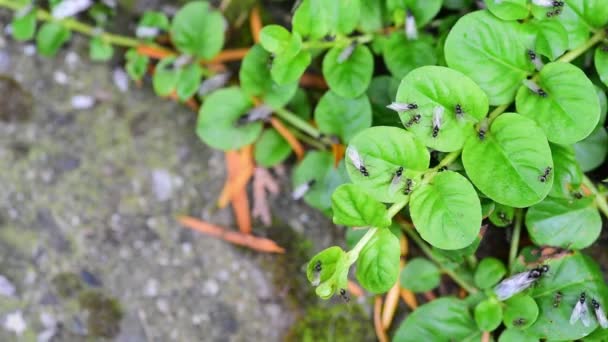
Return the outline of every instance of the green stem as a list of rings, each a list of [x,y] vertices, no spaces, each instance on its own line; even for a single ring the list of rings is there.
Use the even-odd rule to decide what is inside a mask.
[[[388,215],[389,219],[390,217],[391,219],[405,207],[409,201],[410,196],[407,196],[405,199],[400,202],[395,203],[389,207],[387,211]]]
[[[376,233],[378,230],[378,228],[370,228],[366,233],[357,243],[353,249],[348,252],[348,262],[349,266],[356,262],[361,251],[364,247],[371,239]]]
[[[584,176],[583,180],[583,184],[585,185],[592,191],[595,196],[595,203],[599,210],[608,218],[608,204],[603,194],[598,191],[598,190],[592,182],[587,176]]]
[[[442,272],[446,274],[453,279],[456,283],[467,291],[471,294],[477,293],[479,291],[475,287],[462,278],[452,270],[446,267],[444,267],[440,260],[436,258],[431,249],[419,236],[414,230],[411,226],[404,225],[403,228],[406,233],[423,252],[425,255],[439,266]]]
[[[509,256],[509,267],[512,268],[516,259],[517,255],[520,238],[522,225],[523,217],[522,209],[517,208],[519,209],[515,209],[514,216],[515,223],[514,224],[513,233],[510,245]]]
[[[318,150],[323,151],[327,150],[327,146],[320,142],[296,129],[290,129],[290,130],[295,137],[299,139]]]
[[[319,140],[323,143],[327,145],[331,145],[332,143],[328,138],[322,137],[322,133],[316,128],[304,120],[299,117],[295,114],[284,108],[274,108],[275,115],[286,121],[291,125],[304,132],[314,138]]]
[[[579,47],[572,50],[558,58],[557,61],[562,62],[570,62],[572,61],[584,53],[589,49],[606,38],[607,32],[602,29],[595,33],[589,40]]]
[[[508,108],[510,104],[507,104],[496,107],[489,115],[488,118],[489,125],[490,124],[501,114]]]
[[[332,41],[320,41],[316,40],[304,42],[301,47],[305,50],[310,50],[325,49],[332,48],[336,46],[346,46],[354,42],[360,44],[364,44],[370,42],[373,38],[373,34],[367,34],[363,35],[350,37],[339,37]]]

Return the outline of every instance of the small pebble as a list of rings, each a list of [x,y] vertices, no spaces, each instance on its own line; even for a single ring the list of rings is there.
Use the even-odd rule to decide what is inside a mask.
[[[29,56],[33,56],[36,52],[36,46],[32,44],[27,44],[23,47],[23,51],[24,55]]]
[[[129,87],[129,79],[127,73],[121,68],[115,68],[113,72],[113,81],[116,87],[123,93],[128,91]]]
[[[169,305],[167,301],[163,299],[160,299],[156,301],[156,304],[157,308],[161,313],[166,314],[169,312]]]
[[[5,318],[3,323],[3,327],[8,331],[14,332],[16,335],[21,336],[26,329],[27,325],[24,319],[21,311],[17,311],[12,313],[7,314]]]
[[[148,297],[156,297],[158,294],[158,281],[155,279],[148,279],[148,280],[144,288],[144,295]]]
[[[53,78],[56,83],[63,85],[68,83],[68,78],[67,74],[60,70],[56,70],[53,74]]]
[[[71,98],[71,102],[72,108],[77,109],[88,109],[92,107],[95,103],[95,98],[91,96],[87,95],[76,95]]]

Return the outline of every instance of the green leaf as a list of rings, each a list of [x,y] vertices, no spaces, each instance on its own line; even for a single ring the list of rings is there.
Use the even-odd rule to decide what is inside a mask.
[[[393,339],[394,342],[446,341],[454,340],[457,341],[462,341],[479,331],[475,322],[472,318],[465,302],[455,298],[443,297],[432,301],[421,306],[407,317],[399,327]]]
[[[422,238],[432,245],[442,249],[459,249],[467,246],[473,242],[479,231],[481,224],[481,207],[476,191],[466,178],[455,172],[445,171],[438,174],[428,183],[424,183],[413,192],[410,204],[410,211],[414,225]]]
[[[372,122],[372,117],[371,106],[368,97],[364,94],[356,98],[345,98],[338,95],[330,90],[323,95],[318,104],[314,113],[314,117],[320,131],[325,134],[338,136],[343,141],[348,143],[352,137],[364,129],[370,127]]]
[[[153,11],[145,11],[142,16],[138,23],[137,28],[136,34],[138,38],[151,41],[155,38],[155,34],[145,34],[145,31],[140,34],[140,28],[148,29],[153,28],[160,29],[158,30],[168,31],[170,27],[169,19],[167,17],[163,12]]]
[[[336,15],[335,22],[335,27],[334,32],[345,35],[352,33],[356,27],[363,12],[361,12],[361,0],[337,0],[335,6],[337,7],[335,11]]]
[[[291,153],[292,149],[285,139],[273,128],[269,128],[264,131],[255,145],[254,153],[256,164],[265,167],[271,167],[279,164],[285,160]]]
[[[511,225],[513,221],[514,215],[514,208],[512,207],[497,203],[496,204],[495,209],[489,216],[490,220],[495,226],[500,227],[505,227]]]
[[[411,41],[406,38],[403,32],[396,32],[391,35],[384,48],[383,53],[383,58],[386,65],[392,75],[399,79],[403,77],[411,71],[419,67],[427,65],[432,65],[437,63],[437,56],[433,45],[427,40],[415,40]]]
[[[544,131],[549,141],[565,145],[572,144],[585,138],[592,132],[599,120],[600,112],[599,101],[594,86],[582,71],[573,65],[566,63],[557,62],[545,65],[539,74],[539,78],[536,82],[547,95],[543,97],[524,86],[520,87],[516,99],[516,106],[519,113],[535,121]]]
[[[18,41],[24,41],[29,40],[33,38],[36,30],[36,10],[32,9],[30,12],[21,17],[14,17],[11,23],[11,27],[12,33],[13,38]]]
[[[400,262],[400,245],[399,240],[389,229],[379,229],[362,250],[357,260],[356,267],[356,277],[360,284],[367,290],[373,293],[382,293],[388,291],[396,282],[399,276]]]
[[[505,329],[501,334],[498,340],[498,342],[538,342],[539,340],[526,334],[525,332],[518,329]]]
[[[474,314],[475,320],[480,330],[485,331],[492,331],[496,329],[501,323],[503,314],[500,302],[493,298],[482,301],[475,307]]]
[[[360,7],[361,5],[360,13],[363,13],[365,15],[360,15],[359,22],[359,28],[362,32],[369,33],[373,32],[378,31],[384,27],[383,17],[384,17],[384,5],[382,1],[374,0],[360,0]]]
[[[475,271],[474,277],[474,281],[476,285],[481,289],[489,289],[495,285],[504,277],[507,272],[506,268],[503,263],[503,262],[498,259],[490,257],[485,257],[487,258],[482,259]]]
[[[608,45],[605,44],[599,47],[595,50],[594,59],[594,64],[601,81],[608,87]]]
[[[307,121],[311,118],[312,107],[306,92],[300,88],[297,88],[296,92],[286,107],[299,117]]]
[[[368,229],[362,228],[358,228],[356,229],[350,229],[346,230],[345,238],[347,247],[350,249],[353,249],[363,236],[367,233]],[[394,222],[393,221],[388,229],[399,239],[403,234],[400,225]]]
[[[598,238],[601,231],[602,223],[601,217],[597,209],[594,204],[593,198],[589,197],[577,200],[561,199],[549,197],[543,201],[533,206],[527,211],[526,218],[526,224],[530,237],[535,244],[561,247],[569,249],[580,249],[588,247]]]
[[[567,198],[572,198],[574,193],[577,193],[583,178],[583,174],[581,168],[576,160],[574,148],[571,146],[567,146],[551,144],[552,157],[554,164],[554,182],[549,196]]]
[[[265,50],[269,52],[277,55],[282,53],[285,49],[289,43],[291,38],[291,34],[288,30],[281,26],[277,25],[268,25],[263,28],[260,32],[260,43]]]
[[[49,57],[54,56],[64,43],[70,39],[72,32],[57,22],[45,22],[37,33],[36,40],[38,51],[42,56]]]
[[[548,194],[551,189],[553,182],[552,171],[543,183],[540,178],[548,168],[553,169],[553,165],[550,148],[542,130],[533,121],[515,113],[505,113],[498,117],[492,124],[483,141],[476,136],[471,136],[465,144],[462,154],[462,161],[468,176],[476,187],[484,194],[496,202],[514,207],[527,207],[539,202]]]
[[[410,10],[415,17],[417,26],[421,27],[425,25],[431,21],[437,14],[441,8],[443,0],[428,0],[424,1],[414,0],[404,0],[406,8]]]
[[[106,61],[112,58],[114,50],[111,44],[105,42],[102,38],[98,37],[94,37],[90,40],[89,49],[89,55],[92,61]]]
[[[608,134],[604,127],[597,127],[588,137],[583,140],[576,143],[574,147],[576,158],[583,172],[587,172],[592,170],[603,164],[604,161],[608,152]]]
[[[604,26],[608,23],[608,8],[604,0],[568,0],[566,2],[568,7],[571,7],[575,13],[579,16],[579,19],[587,25],[593,28],[600,28]]]
[[[330,32],[333,26],[333,18],[332,7],[336,5],[335,2],[320,0],[303,0],[298,7],[293,15],[292,22],[293,31],[298,33],[303,37],[314,39],[318,39],[323,37]]]
[[[589,28],[584,21],[580,19],[576,11],[572,9],[572,8],[567,1],[563,7],[560,15],[556,16],[556,20],[562,24],[568,33],[568,49],[571,50],[580,46],[585,43],[589,35]],[[540,19],[545,19],[548,13],[555,11],[551,8],[540,8],[537,6],[533,6],[533,12],[536,17]]]
[[[490,105],[498,105],[510,103],[513,99],[517,90],[527,75],[531,74],[534,68],[527,57],[522,41],[519,24],[515,22],[505,22],[495,17],[487,11],[478,11],[466,15],[459,20],[448,35],[445,45],[445,56],[448,66],[464,73],[476,82],[488,94]]]
[[[552,60],[554,60],[563,54],[568,48],[568,34],[565,28],[559,21],[553,20],[530,20],[523,25],[524,30],[528,36],[526,37],[529,42],[526,46],[537,53],[545,56]]]
[[[224,43],[224,31],[225,23],[221,13],[211,8],[207,2],[203,1],[194,1],[185,5],[178,11],[173,19],[171,27],[171,36],[173,44],[177,47],[180,52],[190,54],[200,58],[209,59],[213,57],[221,50]]]
[[[377,201],[354,184],[343,184],[334,191],[332,198],[333,220],[334,224],[356,227],[362,227],[366,226],[377,227],[387,227],[391,224],[391,220],[388,215],[385,205]]]
[[[243,91],[250,96],[260,97],[263,102],[274,107],[283,107],[293,97],[298,87],[297,83],[291,83],[283,85],[279,85],[272,79],[269,68],[270,54],[258,45],[254,45],[248,52],[243,60],[239,73],[239,77]]]
[[[203,75],[203,71],[201,67],[197,64],[191,64],[185,67],[184,67],[180,74],[180,76],[176,85],[176,90],[178,97],[181,101],[185,101],[191,98],[197,91],[201,83],[201,79]]]
[[[343,97],[351,98],[360,96],[365,92],[368,87],[371,80],[374,68],[373,56],[367,47],[363,45],[357,45],[352,53],[349,57],[342,61],[340,57],[344,49],[349,47],[334,47],[325,55],[322,66],[324,75],[331,90]]]
[[[250,100],[240,88],[236,87],[230,87],[221,89],[210,94],[206,99],[200,109],[197,124],[196,132],[199,138],[212,147],[226,151],[240,148],[255,141],[259,135],[262,129],[262,123],[256,122],[237,127],[236,122],[239,117],[243,115],[252,108],[252,104]]]
[[[595,84],[596,94],[597,94],[600,105],[600,118],[598,124],[598,126],[604,126],[608,112],[608,99],[606,94],[603,89],[596,85]]]
[[[578,252],[573,252],[544,262],[551,267],[548,276],[542,277],[532,289],[531,295],[535,300],[539,308],[539,315],[537,321],[526,331],[530,335],[548,340],[577,340],[587,335],[598,327],[597,321],[592,318],[590,327],[585,327],[580,321],[574,324],[569,323],[572,307],[582,292],[586,293],[587,298],[594,298],[605,308],[608,304],[608,290],[599,266],[590,258]],[[561,301],[556,301],[557,291],[561,292]],[[593,310],[589,314],[594,315]]]
[[[396,100],[401,103],[413,103],[417,105],[417,109],[400,113],[401,122],[422,141],[428,146],[436,150],[447,152],[461,149],[464,144],[466,137],[472,133],[472,125],[485,117],[489,107],[487,97],[481,88],[474,83],[471,79],[458,71],[438,66],[426,66],[415,69],[402,80],[398,90]],[[443,107],[440,129],[437,135],[433,137],[433,121],[437,107]],[[420,122],[412,124],[412,117],[417,114],[421,115]],[[460,106],[463,113],[460,118],[456,113],[456,106]]]
[[[403,288],[408,289],[414,292],[424,292],[429,291],[439,286],[441,273],[437,266],[433,263],[423,258],[414,258],[407,262],[401,273],[400,280],[400,286]]]
[[[348,280],[348,272],[349,266],[346,253],[340,248],[335,246],[324,250],[317,254],[309,263],[307,267],[307,279],[316,286],[316,294],[323,299],[327,299],[334,295],[337,290],[346,288]]]
[[[382,75],[373,78],[367,91],[367,95],[371,103],[373,119],[372,121],[374,126],[391,126],[402,127],[401,122],[394,111],[385,107],[395,99],[399,82],[397,79],[386,75]]]
[[[367,192],[378,201],[390,203],[405,199],[405,195],[402,190],[406,187],[406,179],[416,178],[429,167],[430,155],[426,147],[411,134],[401,128],[379,126],[369,128],[364,130],[351,139],[346,155],[346,167],[351,180],[356,184],[361,186]],[[364,176],[353,164],[348,155],[348,150],[354,148],[361,157],[368,172],[369,176]],[[396,172],[401,166],[405,169],[397,188],[390,187]]]
[[[512,297],[505,302],[504,323],[507,328],[525,329],[532,325],[537,319],[539,315],[539,309],[534,299],[528,295],[523,294],[519,294],[513,297]]]
[[[141,80],[146,73],[148,66],[149,61],[149,57],[138,54],[135,49],[129,49],[126,54],[126,64],[125,68],[130,77],[134,80],[137,81]]]
[[[271,74],[272,78],[277,84],[282,85],[293,83],[297,82],[304,72],[310,63],[312,58],[310,52],[306,51],[300,51],[298,54],[292,57],[284,54],[275,57],[271,67]]]
[[[526,18],[529,14],[528,4],[526,0],[484,0],[487,7],[490,12],[497,17],[503,20],[515,20],[522,19]]]
[[[338,168],[334,168],[334,158],[332,154],[328,152],[313,151],[306,154],[304,158],[294,170],[292,180],[292,184],[294,189],[301,185],[314,179],[315,183],[312,188],[308,191],[304,197],[305,202],[314,207],[322,211],[327,211],[331,206],[331,196],[335,189],[340,185],[348,181],[348,177],[346,174],[344,163],[340,163]]]
[[[181,75],[181,69],[174,68],[173,64],[176,58],[174,57],[168,57],[163,59],[157,64],[153,78],[153,87],[156,94],[162,97],[170,95],[175,89],[178,81]]]

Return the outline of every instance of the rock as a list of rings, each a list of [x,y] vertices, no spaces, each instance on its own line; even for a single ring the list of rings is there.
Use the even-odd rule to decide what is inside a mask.
[[[16,311],[6,315],[4,319],[3,326],[6,330],[14,333],[18,336],[21,336],[26,329],[27,325],[24,319],[21,311]]]

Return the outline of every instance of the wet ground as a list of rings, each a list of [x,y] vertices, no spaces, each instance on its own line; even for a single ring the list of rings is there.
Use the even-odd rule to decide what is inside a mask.
[[[181,105],[156,97],[148,85],[119,92],[112,78],[114,67],[107,63],[94,64],[88,60],[85,39],[77,37],[53,59],[37,57],[29,44],[16,43],[5,37],[0,39],[0,324],[0,341],[69,341],[102,340],[125,341],[258,341],[300,340],[304,333],[314,337],[310,328],[365,337],[374,333],[368,316],[355,302],[348,306],[330,303],[331,311],[321,309],[303,275],[302,266],[313,253],[338,241],[341,234],[322,215],[302,204],[288,201],[282,196],[289,192],[288,179],[282,177],[283,195],[272,197],[273,227],[254,226],[255,235],[271,237],[289,250],[285,256],[262,255],[183,229],[173,218],[178,214],[188,214],[228,227],[235,227],[230,210],[213,210],[225,176],[223,154],[207,147],[194,135],[195,114]],[[91,99],[96,99],[92,108],[77,109]]]

